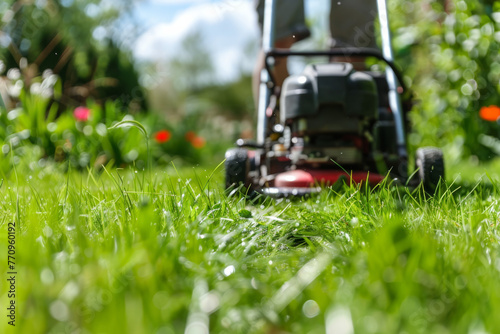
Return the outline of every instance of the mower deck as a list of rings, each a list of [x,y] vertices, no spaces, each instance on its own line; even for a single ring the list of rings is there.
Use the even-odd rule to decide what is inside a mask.
[[[326,185],[326,186],[335,184],[339,180],[344,179],[347,184],[353,183],[358,184],[366,182],[371,185],[375,185],[381,182],[385,177],[376,173],[370,173],[366,171],[352,171],[350,175],[344,171],[334,170],[304,170],[298,169],[295,170],[284,172],[277,175],[274,181],[275,187],[282,188],[310,188],[319,185]]]

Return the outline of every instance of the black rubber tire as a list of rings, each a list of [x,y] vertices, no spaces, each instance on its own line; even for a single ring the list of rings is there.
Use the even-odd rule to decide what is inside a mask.
[[[238,187],[242,184],[245,185],[247,184],[247,178],[249,170],[249,165],[248,152],[246,149],[238,148],[233,148],[226,151],[225,156],[225,163],[226,189],[228,189],[235,186]]]
[[[443,153],[439,148],[431,147],[417,148],[416,155],[415,164],[420,182],[428,193],[434,193],[441,180],[445,180],[445,173]]]

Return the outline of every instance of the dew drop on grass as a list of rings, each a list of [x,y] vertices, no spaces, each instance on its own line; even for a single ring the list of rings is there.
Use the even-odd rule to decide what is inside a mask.
[[[219,308],[220,304],[220,298],[218,294],[213,292],[209,292],[200,297],[200,309],[204,312],[210,314],[217,310]]]
[[[251,280],[251,285],[253,289],[258,290],[257,281],[253,276]]]
[[[80,288],[79,290],[78,284],[73,281],[69,281],[64,287],[59,294],[61,298],[67,302],[70,302],[74,300],[80,293]]]
[[[353,240],[351,239],[349,234],[345,233],[345,237],[348,242],[351,242]]]
[[[69,310],[67,306],[64,302],[60,300],[56,300],[55,302],[51,303],[50,308],[50,313],[54,319],[58,320],[63,322],[68,320],[69,314]]]
[[[309,318],[313,318],[317,316],[320,312],[320,310],[319,306],[316,301],[312,300],[307,300],[303,305],[302,310],[305,316]]]
[[[232,265],[229,266],[224,269],[224,275],[227,277],[234,273],[235,271],[235,267]]]
[[[43,229],[43,233],[45,237],[49,238],[53,235],[53,231],[52,230],[49,226],[45,226]]]
[[[54,275],[52,271],[48,268],[44,268],[41,272],[40,274],[40,278],[42,283],[48,285],[52,284],[54,281]]]
[[[198,321],[193,321],[193,322],[187,325],[186,330],[184,333],[189,334],[207,334],[209,333],[207,325],[205,323]]]

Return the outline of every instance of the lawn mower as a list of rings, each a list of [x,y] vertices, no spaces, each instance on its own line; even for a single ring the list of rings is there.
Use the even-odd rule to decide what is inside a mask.
[[[415,172],[410,174],[408,164],[407,134],[409,127],[408,113],[412,107],[411,94],[405,85],[401,74],[393,62],[393,54],[385,0],[377,0],[382,46],[381,50],[365,48],[333,48],[329,50],[307,51],[280,50],[274,48],[274,28],[275,0],[266,0],[263,27],[263,46],[266,57],[266,65],[261,74],[256,141],[238,139],[237,146],[226,151],[225,159],[226,188],[235,189],[242,185],[248,190],[273,196],[306,195],[320,191],[322,186],[332,185],[337,182],[377,184],[387,177],[400,180],[402,184],[423,185],[426,190],[432,192],[444,176],[444,163],[442,151],[434,147],[418,148],[415,158]],[[301,74],[288,76],[281,88],[277,87],[271,71],[273,59],[292,56],[315,57],[321,56],[328,57],[329,62],[308,64]],[[386,64],[385,71],[355,70],[351,63],[331,61],[340,57],[373,57]]]

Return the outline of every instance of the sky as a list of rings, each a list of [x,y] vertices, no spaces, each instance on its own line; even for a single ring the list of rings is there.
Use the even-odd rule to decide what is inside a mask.
[[[137,3],[134,13],[136,21],[140,23],[142,33],[136,41],[133,48],[133,53],[136,59],[159,62],[166,62],[177,54],[181,43],[186,36],[197,31],[201,32],[205,39],[204,48],[211,54],[219,81],[227,81],[237,78],[242,68],[246,71],[251,71],[256,56],[248,53],[248,44],[253,43],[258,43],[259,33],[253,0],[145,0]],[[307,0],[306,15],[313,15],[319,13],[327,13],[327,4],[330,0]]]
[[[145,32],[137,39],[134,49],[134,54],[137,59],[162,62],[172,58],[179,52],[181,42],[190,34],[200,31],[205,41],[203,46],[211,55],[215,68],[220,80],[224,81],[236,78],[239,74],[241,66],[249,71],[254,64],[243,54],[249,43],[257,43],[259,36],[259,32],[256,22],[256,16],[253,9],[252,1],[240,0],[223,0],[219,1],[197,0],[148,0],[137,8],[136,14],[145,25]]]

